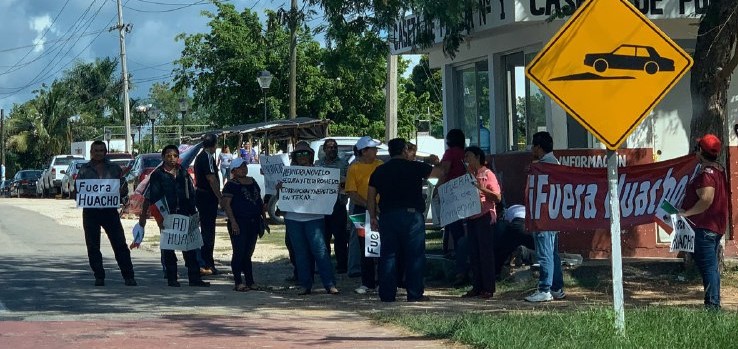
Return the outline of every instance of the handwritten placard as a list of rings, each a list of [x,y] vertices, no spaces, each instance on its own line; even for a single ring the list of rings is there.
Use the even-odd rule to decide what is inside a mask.
[[[281,211],[289,212],[330,215],[333,211],[333,207],[338,197],[340,180],[340,170],[332,168],[293,166],[288,166],[283,169],[282,187],[279,195],[279,207]]]
[[[279,154],[281,155],[265,156],[261,156],[259,160],[261,165],[261,171],[263,172],[264,180],[264,190],[266,195],[276,195],[276,185],[282,178],[283,168],[289,165],[288,154]]]
[[[449,181],[438,187],[438,192],[440,200],[440,223],[444,226],[459,220],[481,213],[481,203],[478,190],[474,183],[476,180],[469,175],[465,175]]]
[[[683,216],[676,214],[671,214],[670,216],[672,224],[671,225],[674,229],[675,234],[674,235],[670,247],[670,252],[679,251],[683,251],[692,253],[694,252],[695,236],[695,232]]]
[[[199,214],[188,216],[176,214],[172,214],[164,217],[163,228],[160,235],[160,249],[165,250],[174,250],[187,251],[199,248],[204,245],[199,228]]]
[[[76,202],[77,207],[82,208],[118,208],[120,205],[120,179],[81,179],[75,181],[75,188],[77,193]]]

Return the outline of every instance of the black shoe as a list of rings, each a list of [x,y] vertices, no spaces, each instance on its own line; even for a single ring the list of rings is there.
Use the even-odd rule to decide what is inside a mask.
[[[425,302],[430,301],[430,297],[426,296],[421,296],[420,298],[410,299],[407,300],[407,302]]]
[[[168,286],[171,287],[179,287],[182,285],[176,280],[169,280],[168,282]]]
[[[194,287],[210,287],[210,282],[206,282],[201,280],[199,281],[189,282],[189,286]]]
[[[96,278],[94,284],[94,286],[104,286],[105,284],[104,279],[102,278]]]
[[[124,280],[124,284],[127,286],[137,286],[137,283],[135,279],[133,278],[128,278]]]

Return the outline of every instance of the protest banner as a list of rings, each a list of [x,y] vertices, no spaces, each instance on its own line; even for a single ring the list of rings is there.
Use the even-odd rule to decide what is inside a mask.
[[[694,252],[695,233],[691,226],[688,223],[686,218],[677,214],[672,214],[670,216],[675,233],[670,246],[670,252],[679,251]]]
[[[542,163],[535,163],[530,166],[526,187],[525,203],[526,209],[526,230],[531,231],[543,231],[608,229],[610,225],[610,198],[606,173],[607,169],[593,168],[577,168],[559,165]],[[656,163],[623,167],[619,169],[618,192],[622,229],[628,229],[638,225],[657,222],[656,214],[658,205],[665,200],[677,207],[682,203],[689,180],[695,175],[697,162],[693,154],[683,157]]]
[[[449,181],[438,187],[438,192],[440,200],[440,222],[443,227],[456,221],[481,213],[481,202],[478,189],[475,185],[476,181],[472,176],[467,174]]]
[[[338,197],[340,180],[340,170],[331,168],[295,166],[288,166],[283,169],[282,186],[279,195],[279,207],[281,211],[312,214],[319,214],[330,215],[333,211],[333,207]]]
[[[202,238],[199,227],[199,214],[188,216],[176,214],[164,216],[164,227],[161,231],[160,240],[160,249],[171,250],[189,251],[203,246]]]
[[[76,202],[76,206],[79,208],[118,208],[120,205],[120,179],[81,179],[75,181],[75,188],[77,193]]]
[[[266,156],[261,156],[259,159],[264,178],[264,186],[263,190],[266,195],[276,195],[276,185],[282,178],[283,168],[289,165],[289,159],[287,154],[278,154],[280,155]]]
[[[370,217],[368,211],[363,214],[350,215],[349,217],[352,222],[353,223],[359,237],[365,239],[364,257],[375,258],[380,257],[381,245],[380,232],[372,230]]]

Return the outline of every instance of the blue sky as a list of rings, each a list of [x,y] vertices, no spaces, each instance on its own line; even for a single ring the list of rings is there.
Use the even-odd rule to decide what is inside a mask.
[[[32,91],[39,88],[42,83],[50,83],[78,60],[89,61],[102,57],[119,57],[119,44],[117,31],[107,30],[117,24],[117,9],[116,0],[0,0],[0,23],[4,23],[0,30],[0,107],[9,111],[14,103],[22,103],[34,97]],[[214,6],[203,0],[124,0],[123,21],[132,25],[132,31],[126,36],[126,45],[128,69],[132,76],[133,89],[130,94],[132,98],[146,97],[152,83],[170,81],[171,62],[180,56],[184,44],[173,39],[178,33],[195,33],[208,31],[206,19],[199,14],[204,10],[214,10]],[[262,14],[265,9],[276,9],[290,6],[287,0],[231,0],[239,11],[247,7]],[[317,21],[310,22],[313,26],[321,23]],[[419,58],[407,56],[416,62]]]

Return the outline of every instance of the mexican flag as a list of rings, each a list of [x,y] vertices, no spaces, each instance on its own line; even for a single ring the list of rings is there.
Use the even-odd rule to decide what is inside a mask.
[[[659,204],[654,214],[658,218],[657,222],[666,232],[670,234],[673,230],[672,222],[671,217],[672,214],[677,214],[678,210],[671,204],[668,201],[664,200]]]
[[[366,216],[367,215],[363,213],[361,214],[350,215],[349,217],[355,228],[359,237],[365,237]]]

